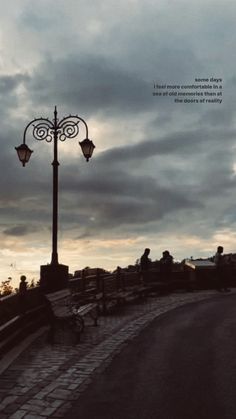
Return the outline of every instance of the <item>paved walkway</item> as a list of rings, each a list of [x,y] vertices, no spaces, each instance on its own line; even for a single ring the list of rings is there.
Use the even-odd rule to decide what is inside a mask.
[[[235,377],[236,363],[235,355],[236,339],[235,329],[236,323],[236,294],[227,293],[207,300],[185,305],[156,318],[130,342],[113,360],[106,370],[93,378],[92,382],[64,417],[64,419],[208,419],[236,419]]]
[[[73,344],[66,333],[58,337],[61,341],[52,346],[46,343],[45,332],[40,336],[14,360],[0,376],[0,419],[22,419],[63,418],[68,410],[73,406],[73,401],[78,400],[81,394],[95,376],[103,371],[110,363],[114,356],[122,350],[132,338],[138,335],[153,319],[166,312],[184,304],[202,300],[219,295],[216,291],[203,291],[191,293],[178,293],[163,297],[155,298],[150,298],[144,303],[127,305],[114,314],[99,319],[99,327],[87,326],[78,346]],[[4,358],[0,363],[0,368],[4,362]]]

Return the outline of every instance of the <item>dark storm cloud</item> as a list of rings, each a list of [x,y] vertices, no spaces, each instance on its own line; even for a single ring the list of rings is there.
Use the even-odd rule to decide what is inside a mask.
[[[5,95],[11,95],[15,90],[21,83],[26,81],[29,80],[29,76],[25,74],[17,74],[12,76],[8,75],[1,75],[0,78],[0,94],[4,99]]]
[[[46,209],[42,210],[37,209],[37,201],[27,209],[27,203],[23,200],[18,200],[18,206],[13,205],[11,201],[7,202],[3,201],[0,201],[0,205],[5,205],[0,210],[1,224],[5,225],[6,223],[15,225],[17,219],[20,223],[29,224],[34,225],[37,230],[38,226],[50,225],[51,217],[51,210],[50,201],[45,204]],[[39,200],[43,198],[39,194]],[[5,206],[7,203],[7,207]]]
[[[196,55],[194,51],[189,48],[186,43],[185,47],[181,47],[176,45],[168,45],[168,40],[166,46],[159,49],[155,48],[154,49],[155,52],[154,57],[149,57],[149,61],[151,59],[152,67],[155,70],[153,76],[155,82],[171,84],[178,84],[181,82],[194,82],[194,75],[198,75],[204,73],[204,63],[202,63]],[[143,54],[150,54],[154,50],[148,50]],[[187,42],[184,39],[183,42]]]
[[[16,226],[10,227],[4,230],[3,229],[3,234],[7,236],[12,236],[16,237],[25,236],[31,233],[34,233],[38,231],[38,230],[36,227],[32,226],[23,225],[20,225]]]
[[[51,106],[56,103],[70,109],[83,109],[83,113],[90,116],[97,115],[104,117],[126,118],[152,110],[159,109],[161,116],[161,122],[170,120],[166,113],[173,114],[172,101],[152,96],[154,82],[171,84],[180,83],[181,80],[185,82],[192,81],[192,74],[201,74],[203,67],[200,61],[188,47],[176,49],[176,45],[170,45],[164,49],[155,46],[143,48],[142,53],[143,63],[140,62],[140,54],[133,55],[138,59],[136,65],[130,65],[128,56],[124,62],[115,57],[97,53],[91,54],[69,55],[59,59],[47,58],[36,68],[28,85],[28,90],[34,104],[40,107],[47,105]],[[143,39],[138,48],[142,49]],[[192,111],[186,109],[187,113]]]
[[[193,207],[197,207],[200,205],[196,202],[192,202],[181,194],[169,190],[159,189],[156,186],[154,190],[150,190],[150,185],[146,184],[149,189],[147,193],[136,198],[132,199],[132,197],[123,197],[117,200],[114,196],[97,203],[96,216],[98,219],[99,227],[106,228],[118,227],[122,225],[128,225],[144,223],[148,223],[152,221],[157,221],[164,218],[169,212],[174,212],[184,208]],[[95,203],[94,197],[91,203]]]
[[[151,104],[151,85],[135,74],[123,70],[109,60],[101,56],[93,55],[86,56],[82,55],[81,57],[71,56],[65,58],[57,61],[49,60],[45,62],[33,73],[31,81],[28,86],[30,93],[35,104],[43,106],[51,101],[76,109],[82,109],[86,113],[98,114],[105,111],[107,115],[119,116],[118,115],[127,113],[131,114],[142,111],[146,108],[150,108]]]
[[[17,88],[24,84],[31,79],[29,77],[27,74],[19,73],[12,75],[0,75],[0,109],[1,127],[1,131],[3,131],[3,127],[11,124],[10,112],[15,111],[20,103],[19,99],[17,95]],[[4,142],[3,145],[4,148]]]
[[[22,28],[27,27],[28,31],[30,28],[32,32],[44,32],[50,30],[54,27],[54,29],[55,29],[57,25],[57,21],[54,16],[53,13],[49,14],[45,13],[39,15],[34,9],[33,11],[34,6],[29,4],[27,10],[22,11],[19,22],[22,27]],[[57,18],[59,17],[57,14]]]
[[[79,171],[78,176],[72,175],[76,173],[76,167],[66,166],[62,182],[67,200],[71,202],[71,212],[76,220],[76,211],[83,220],[83,226],[89,230],[85,234],[97,234],[108,229],[118,230],[124,226],[128,226],[129,231],[152,231],[155,222],[161,232],[168,219],[172,229],[177,227],[173,219],[178,219],[181,226],[181,215],[189,226],[189,232],[196,233],[196,226],[200,219],[204,218],[203,227],[198,229],[204,237],[204,232],[213,232],[216,226],[212,218],[211,212],[215,206],[215,200],[221,196],[214,218],[218,220],[216,225],[221,226],[221,215],[224,205],[224,199],[230,200],[234,193],[235,187],[235,176],[233,170],[234,156],[232,152],[232,147],[234,143],[235,131],[230,129],[209,129],[198,128],[164,135],[157,139],[111,149],[100,154],[90,162],[89,171]],[[149,175],[138,171],[140,164],[153,159],[153,155],[156,159],[151,163]],[[62,210],[65,222],[70,222],[70,214]],[[154,172],[155,162],[159,170]],[[93,223],[88,219],[93,217]],[[186,227],[182,229],[187,231]]]
[[[204,113],[200,118],[199,122],[201,125],[220,126],[229,126],[232,124],[234,116],[234,110],[231,108],[232,109],[222,108],[218,109],[211,109]]]
[[[138,176],[119,167],[119,170],[99,167],[99,172],[94,165],[94,170],[92,165],[91,170],[84,175],[81,172],[77,179],[69,174],[65,174],[63,185],[64,194],[71,203],[71,209],[67,216],[63,209],[63,219],[69,222],[74,218],[74,214],[81,214],[76,217],[83,219],[83,225],[87,225],[94,229],[118,228],[122,225],[130,225],[140,223],[147,223],[164,218],[168,213],[178,211],[184,208],[199,208],[202,204],[194,197],[187,197],[184,192],[162,186],[158,184],[158,180],[148,175]],[[95,220],[90,221],[91,217]],[[86,199],[83,198],[86,193]]]
[[[204,145],[204,152],[207,153],[211,151],[211,147],[224,144],[232,144],[236,134],[236,130],[232,129],[216,129],[218,130],[210,129],[197,128],[193,130],[182,131],[165,135],[160,138],[157,137],[134,144],[125,146],[116,147],[102,153],[98,160],[102,164],[112,165],[117,162],[120,162],[136,160],[141,160],[155,156],[170,155],[175,156],[179,155],[183,156],[201,152]]]
[[[4,208],[6,202],[15,202],[14,207],[17,207],[20,211],[20,202],[24,203],[25,211],[31,210],[31,203],[37,204],[39,208],[42,208],[43,204],[47,203],[47,197],[50,193],[51,185],[49,181],[49,177],[51,174],[50,168],[45,168],[45,162],[30,162],[24,169],[19,161],[17,154],[14,147],[21,144],[22,139],[18,140],[16,135],[7,141],[8,137],[6,136],[3,140],[4,147],[2,147],[2,154],[0,157],[1,172],[0,183],[0,203]],[[26,199],[29,199],[26,206]],[[0,134],[0,142],[2,137]]]

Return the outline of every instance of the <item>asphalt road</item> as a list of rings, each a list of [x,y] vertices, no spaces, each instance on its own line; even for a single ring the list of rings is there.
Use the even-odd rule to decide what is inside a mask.
[[[107,369],[96,378],[66,415],[65,419],[195,419],[236,419],[236,296],[227,294],[214,299],[181,307],[163,315],[154,321],[119,354],[115,358]]]

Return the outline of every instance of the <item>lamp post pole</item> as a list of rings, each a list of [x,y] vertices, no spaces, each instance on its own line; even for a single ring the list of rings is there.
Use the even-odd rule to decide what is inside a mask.
[[[53,160],[52,164],[53,168],[53,179],[52,222],[52,252],[50,265],[45,265],[41,266],[41,270],[40,285],[47,291],[51,291],[62,288],[66,283],[68,279],[68,267],[64,265],[59,264],[58,259],[58,174],[58,169],[59,165],[58,158],[58,141],[64,141],[68,139],[76,137],[80,131],[79,123],[83,125],[85,129],[86,135],[85,139],[79,143],[81,147],[83,154],[88,162],[91,157],[95,147],[92,141],[88,137],[88,127],[84,119],[76,115],[74,116],[70,115],[64,118],[59,121],[57,117],[57,109],[55,106],[54,117],[52,121],[46,118],[37,118],[29,122],[24,131],[23,142],[20,146],[15,147],[19,158],[23,166],[28,162],[33,151],[26,145],[26,135],[31,128],[32,132],[32,136],[37,140],[40,141],[44,140],[48,142],[53,142]]]
[[[55,106],[54,115],[54,136],[53,140],[54,142],[54,157],[52,165],[53,167],[53,205],[52,228],[52,255],[51,264],[53,265],[57,265],[58,263],[58,253],[57,249],[58,235],[58,168],[59,164],[58,159],[58,151],[57,118],[57,110]]]

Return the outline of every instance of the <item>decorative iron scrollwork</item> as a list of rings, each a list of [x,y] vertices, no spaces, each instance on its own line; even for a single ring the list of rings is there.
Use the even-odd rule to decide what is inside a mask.
[[[69,117],[68,119],[63,121],[64,122],[59,125],[58,134],[58,138],[60,141],[64,141],[67,139],[73,138],[77,136],[79,133],[79,122],[81,121],[75,121]]]
[[[64,118],[59,121],[57,117],[57,110],[55,106],[54,116],[54,120],[50,121],[49,119],[45,118],[37,118],[31,121],[26,127],[24,133],[23,140],[23,144],[26,144],[26,135],[29,127],[32,131],[32,134],[35,139],[39,141],[44,141],[51,142],[54,140],[56,143],[58,140],[63,141],[68,139],[76,137],[80,131],[79,123],[81,122],[83,127],[85,128],[85,138],[88,139],[88,128],[87,124],[84,119],[76,115],[70,115]]]
[[[53,131],[51,126],[46,122],[39,122],[39,123],[35,125],[33,123],[33,135],[35,139],[41,141],[46,140],[47,142],[51,142],[53,139]]]

